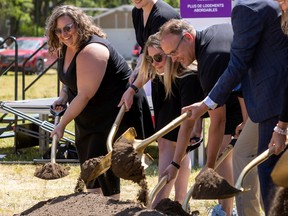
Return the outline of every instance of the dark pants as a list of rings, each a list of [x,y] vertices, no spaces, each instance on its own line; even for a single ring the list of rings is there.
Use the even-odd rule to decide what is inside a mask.
[[[269,158],[258,166],[258,172],[260,184],[261,194],[263,201],[265,213],[267,216],[269,211],[271,202],[274,196],[275,190],[276,189],[271,177],[271,173],[276,163],[280,157],[280,155],[271,155]],[[263,122],[259,123],[259,138],[258,155],[268,149],[268,145],[271,139],[273,131],[273,129],[278,121],[278,117],[274,117],[267,120]]]

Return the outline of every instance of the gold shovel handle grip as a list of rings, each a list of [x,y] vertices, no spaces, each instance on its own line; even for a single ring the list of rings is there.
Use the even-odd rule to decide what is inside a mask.
[[[269,148],[262,153],[251,161],[251,162],[246,165],[240,174],[235,185],[236,188],[242,190],[244,190],[242,186],[243,180],[245,177],[253,167],[257,166],[266,160],[272,155],[275,154],[275,147],[273,146]],[[287,146],[287,142],[285,145]]]
[[[51,152],[50,156],[51,158],[51,163],[56,163],[56,155],[58,140],[57,134],[54,134],[52,139]]]
[[[150,209],[152,208],[152,203],[155,197],[163,187],[167,184],[168,180],[168,176],[166,175],[161,178],[161,179],[152,191],[149,196],[148,205],[147,203],[147,208]]]
[[[113,140],[115,136],[115,135],[117,132],[120,124],[122,120],[125,113],[125,104],[123,103],[117,116],[113,124],[108,136],[107,140],[106,145],[108,152],[111,152],[113,148]]]
[[[163,136],[171,131],[177,127],[187,118],[191,116],[191,111],[187,111],[173,120],[168,124],[158,131],[151,136],[143,140],[140,144],[135,147],[136,151],[144,151],[145,148],[150,144],[159,138]]]

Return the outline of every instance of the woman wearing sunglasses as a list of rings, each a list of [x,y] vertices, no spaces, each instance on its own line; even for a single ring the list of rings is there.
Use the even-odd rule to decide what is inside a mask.
[[[60,139],[66,126],[73,120],[75,120],[75,142],[79,158],[81,164],[87,160],[92,158],[107,155],[106,141],[111,128],[119,111],[117,104],[125,90],[129,87],[129,78],[132,72],[125,60],[108,41],[105,34],[99,27],[95,26],[91,18],[86,15],[80,8],[74,6],[64,5],[55,8],[46,22],[46,34],[48,38],[49,52],[51,53],[58,52],[58,74],[63,86],[59,98],[53,103],[53,107],[56,108],[63,104],[70,103],[60,122],[51,133],[51,136],[56,135]],[[107,172],[96,179],[86,184],[87,191],[103,193],[104,196],[109,196],[116,199],[120,198],[120,179],[113,174],[110,169]],[[140,111],[134,116],[125,115],[115,137],[119,137],[124,131],[130,127],[135,127],[138,136],[144,138],[142,115],[141,102],[146,100],[144,90],[141,91],[133,98],[138,101],[134,105]],[[151,112],[147,106],[147,112]]]
[[[137,77],[133,84],[135,89],[140,89],[149,80],[151,80],[152,88],[152,98],[154,110],[155,122],[155,130],[157,131],[165,126],[177,117],[181,115],[181,108],[194,101],[195,102],[200,100],[204,97],[196,74],[184,70],[179,63],[172,63],[171,59],[165,55],[160,47],[158,32],[148,38],[143,51],[143,59],[138,76]],[[178,135],[182,138],[187,138],[188,143],[194,124],[192,121],[187,121],[185,126],[184,124],[177,128],[157,140],[159,151],[158,176],[160,177],[162,173],[171,163],[175,150]],[[179,177],[168,183],[157,195],[152,206],[154,207],[161,199],[169,197],[169,195],[173,186],[175,187],[175,200],[182,203],[186,195],[190,170],[190,158],[186,155],[180,164],[174,163],[173,164],[179,171]],[[133,96],[135,92],[133,88],[128,88],[124,94],[118,106],[121,106],[124,102],[127,109],[129,109],[133,103]],[[171,80],[171,73],[181,74],[176,79]],[[192,90],[194,94],[190,94]]]

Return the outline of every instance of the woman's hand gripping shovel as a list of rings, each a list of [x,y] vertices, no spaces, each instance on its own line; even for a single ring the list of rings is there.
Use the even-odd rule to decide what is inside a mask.
[[[242,192],[249,190],[242,187],[243,180],[250,170],[255,167],[267,160],[270,156],[274,154],[275,151],[273,146],[268,149],[262,153],[246,165],[240,174],[235,185],[235,187],[230,185],[224,178],[219,175],[212,169],[208,169],[200,174],[196,179],[197,183],[195,183],[192,194],[193,199],[223,199],[232,197]],[[209,181],[206,180],[209,179]]]
[[[34,175],[35,176],[42,179],[48,180],[61,178],[67,176],[69,173],[69,168],[66,168],[56,163],[56,159],[57,145],[58,139],[56,134],[55,134],[52,139],[51,154],[51,162],[47,163],[40,167],[36,168]],[[66,105],[61,105],[62,109],[60,110],[55,110],[51,105],[50,112],[51,114],[55,116],[55,118],[54,122],[55,126],[59,123],[60,119],[60,118],[64,113],[66,110]]]
[[[124,103],[121,107],[119,112],[113,124],[108,136],[106,146],[107,146],[108,154],[95,158],[90,159],[85,161],[81,166],[81,177],[84,182],[88,182],[93,180],[99,176],[103,174],[111,167],[112,147],[112,143],[115,136],[118,130],[120,124],[122,120],[125,113],[125,106]]]

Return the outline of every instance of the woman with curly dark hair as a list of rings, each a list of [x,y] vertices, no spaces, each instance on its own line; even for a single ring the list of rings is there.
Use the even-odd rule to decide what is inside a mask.
[[[63,5],[55,8],[46,22],[46,34],[50,53],[58,52],[58,74],[63,86],[59,97],[52,105],[56,109],[62,104],[70,103],[61,120],[52,132],[51,136],[56,134],[58,139],[62,137],[65,127],[73,120],[75,120],[75,143],[77,148],[80,164],[89,159],[105,155],[107,154],[106,143],[107,137],[119,110],[118,103],[122,95],[129,86],[129,78],[132,72],[125,60],[115,49],[106,38],[106,34],[97,26],[93,23],[92,19],[83,12],[80,8],[69,5]],[[150,112],[148,104],[146,100],[144,90],[140,90],[135,96],[137,102],[134,106],[139,113],[134,112],[125,114],[115,138],[122,134],[126,129],[133,126],[137,130],[137,135],[141,138],[145,137],[143,123],[143,107],[139,107],[143,104],[147,105],[148,112]],[[105,196],[110,196],[118,200],[120,196],[120,180],[110,169],[105,173],[93,181],[86,183],[87,192],[101,192]],[[153,126],[151,118],[151,127]]]

